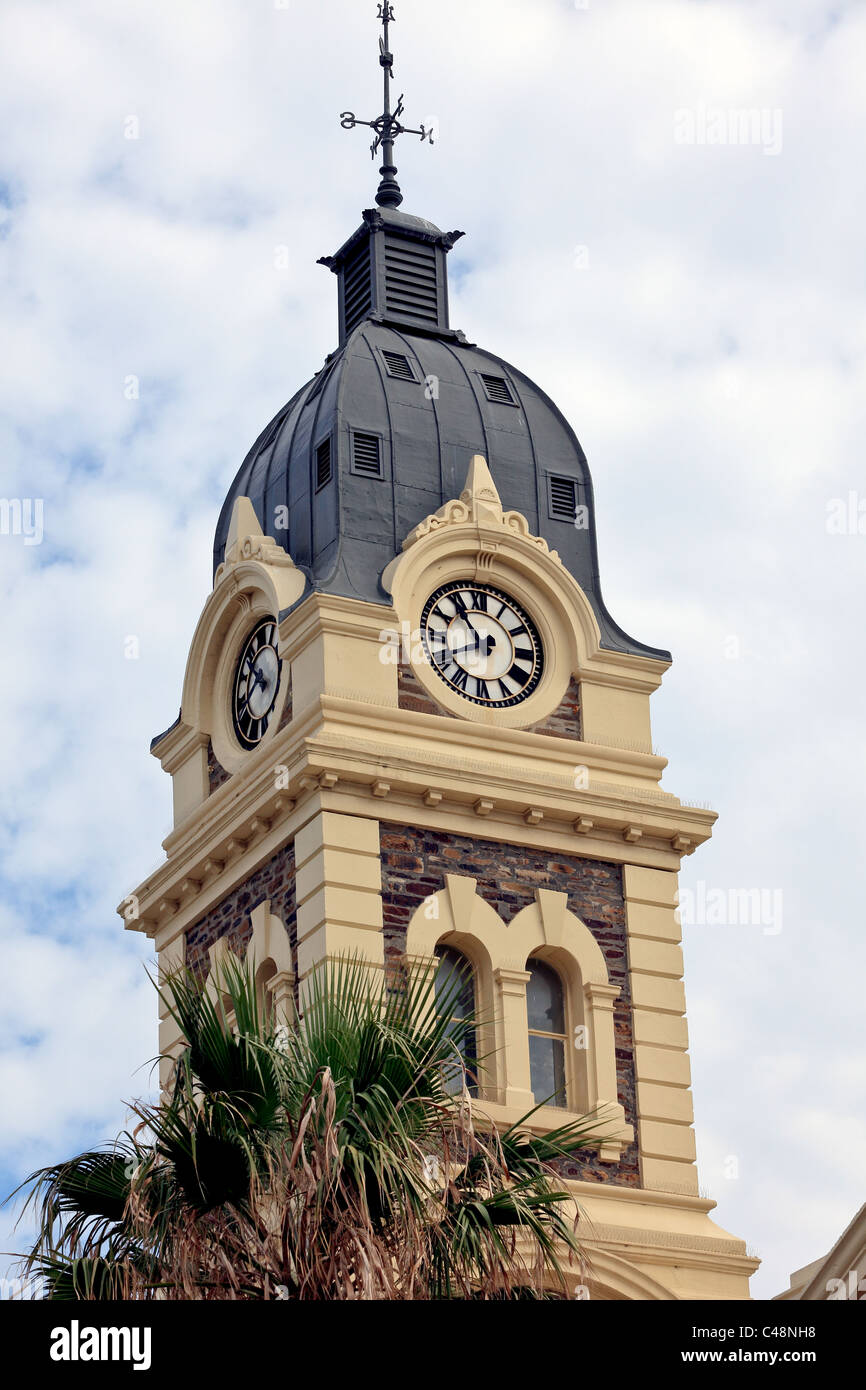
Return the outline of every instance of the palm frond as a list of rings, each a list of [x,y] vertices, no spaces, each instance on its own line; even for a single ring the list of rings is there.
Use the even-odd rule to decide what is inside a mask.
[[[565,1268],[578,1257],[574,1204],[554,1168],[556,1161],[598,1140],[597,1115],[570,1121],[540,1136],[531,1132],[532,1112],[501,1135],[470,1098],[468,1067],[478,1021],[458,1007],[464,985],[457,977],[444,984],[434,968],[408,968],[389,980],[360,959],[328,962],[304,981],[299,1019],[279,1032],[259,1001],[253,966],[226,957],[215,989],[205,993],[188,971],[168,976],[160,991],[185,1040],[168,1092],[157,1105],[134,1107],[139,1127],[107,1152],[91,1152],[30,1176],[28,1201],[37,1212],[39,1232],[26,1263],[45,1277],[49,1298],[274,1298],[278,1292],[295,1299],[489,1299],[543,1297],[565,1285]]]

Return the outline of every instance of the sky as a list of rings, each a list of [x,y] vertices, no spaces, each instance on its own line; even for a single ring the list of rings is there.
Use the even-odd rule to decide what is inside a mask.
[[[397,147],[406,210],[467,233],[450,256],[452,323],[539,381],[573,423],[593,470],[604,599],[620,626],[675,658],[653,703],[654,743],[669,760],[663,787],[721,813],[711,842],[683,862],[686,980],[701,1189],[719,1202],[713,1217],[763,1259],[752,1293],[767,1299],[831,1245],[865,1199],[866,1071],[863,1038],[865,856],[862,615],[866,556],[864,206],[866,5],[808,0],[436,0],[395,0],[395,69],[409,124],[435,123],[435,146],[405,137]],[[343,243],[376,190],[366,131],[341,131],[338,113],[379,114],[376,5],[369,0],[183,0],[119,6],[104,0],[5,0],[0,19],[0,297],[0,497],[23,505],[0,511],[0,1117],[0,1192],[35,1168],[112,1137],[126,1121],[125,1101],[149,1092],[156,1036],[149,942],[124,930],[115,905],[160,862],[171,815],[170,783],[147,748],[177,714],[187,650],[211,581],[211,541],[222,499],[253,438],[336,345],[336,281],[315,260]],[[0,1249],[19,1249],[26,1235],[0,1210]]]

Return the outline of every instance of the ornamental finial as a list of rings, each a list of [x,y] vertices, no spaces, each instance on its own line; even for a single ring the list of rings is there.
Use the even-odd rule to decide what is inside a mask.
[[[382,148],[381,180],[376,195],[376,202],[381,206],[397,207],[404,199],[396,178],[397,169],[394,163],[394,142],[400,134],[413,134],[433,144],[433,130],[422,125],[416,129],[404,126],[400,121],[403,110],[403,95],[399,97],[395,111],[391,111],[391,81],[393,77],[393,56],[390,50],[389,35],[389,24],[395,21],[393,6],[386,0],[378,6],[378,17],[384,30],[379,42],[380,53],[379,60],[384,79],[384,109],[382,115],[371,121],[360,120],[350,111],[341,113],[341,125],[348,130],[360,124],[374,129],[375,138],[371,146],[371,157],[375,158],[378,148]]]

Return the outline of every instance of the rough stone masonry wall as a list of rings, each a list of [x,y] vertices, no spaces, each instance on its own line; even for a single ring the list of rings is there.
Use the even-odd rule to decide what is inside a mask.
[[[212,741],[209,740],[207,754],[207,767],[209,790],[210,795],[228,780],[230,775],[222,766],[217,759],[213,747]]]
[[[446,874],[455,872],[476,878],[478,892],[506,922],[535,900],[535,889],[542,888],[568,893],[568,907],[587,925],[604,953],[611,983],[621,987],[614,1014],[618,1098],[637,1135],[634,1053],[626,927],[621,867],[606,862],[403,825],[381,824],[382,887],[386,963],[398,961],[405,949],[406,927],[417,906],[444,887]],[[590,1181],[606,1181],[635,1188],[640,1185],[637,1144],[631,1144],[617,1163],[602,1163],[593,1150],[561,1167],[564,1176]]]
[[[563,738],[582,739],[582,730],[579,681],[573,677],[560,704],[544,721],[532,726],[532,732],[541,733]]]
[[[533,902],[538,886],[568,893],[568,907],[586,923],[604,953],[611,982],[622,990],[614,1011],[618,1098],[637,1134],[633,1037],[621,868],[606,862],[403,825],[381,824],[382,887],[385,959],[396,963],[404,954],[406,927],[415,909],[429,896],[443,888],[447,872],[474,876],[480,893],[507,923],[524,907]],[[270,899],[273,911],[287,927],[294,962],[296,955],[297,937],[294,846],[290,842],[279,849],[269,860],[186,931],[186,959],[191,970],[204,982],[209,966],[209,946],[225,935],[231,948],[241,956],[251,936],[250,912],[261,900]],[[563,1176],[635,1187],[640,1186],[637,1147],[632,1143],[617,1163],[602,1163],[592,1150],[562,1167]]]
[[[294,844],[288,842],[247,879],[186,931],[186,961],[189,968],[203,983],[209,970],[209,947],[221,937],[227,936],[229,945],[238,955],[242,955],[252,935],[250,915],[254,907],[266,898],[270,900],[272,912],[283,922],[289,935],[293,964],[296,960],[297,935]]]

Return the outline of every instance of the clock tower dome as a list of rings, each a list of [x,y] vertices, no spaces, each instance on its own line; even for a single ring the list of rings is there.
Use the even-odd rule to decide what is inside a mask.
[[[624,633],[605,606],[600,585],[592,485],[584,451],[560,410],[526,374],[450,326],[447,259],[460,235],[401,211],[393,150],[403,104],[391,111],[387,4],[382,51],[386,108],[371,125],[384,158],[376,206],[326,264],[338,281],[338,344],[321,367],[261,432],[233,480],[215,529],[213,586],[193,635],[177,719],[151,746],[173,783],[174,821],[161,865],[120,908],[128,926],[153,938],[163,972],[184,962],[205,985],[227,950],[254,960],[261,987],[290,1018],[305,977],[331,959],[355,954],[380,972],[445,953],[471,970],[485,1066],[474,1105],[495,1124],[512,1122],[539,1104],[528,1125],[540,1132],[597,1109],[604,1136],[596,1149],[577,1156],[564,1172],[584,1219],[593,1299],[745,1298],[756,1261],[708,1216],[715,1203],[698,1194],[677,891],[679,863],[710,836],[715,813],[687,806],[660,785],[666,762],[651,750],[650,704],[671,656]],[[162,1013],[159,1051],[169,1060],[179,1041],[173,1019]]]

